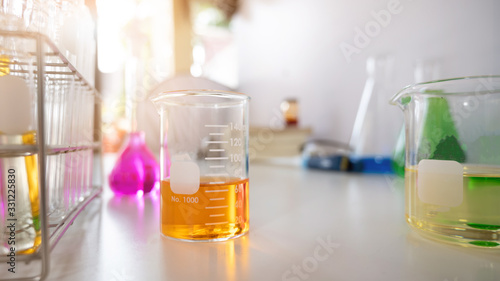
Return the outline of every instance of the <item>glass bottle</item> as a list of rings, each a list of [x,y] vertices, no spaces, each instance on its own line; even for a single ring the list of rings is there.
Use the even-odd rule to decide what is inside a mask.
[[[293,98],[288,98],[290,99],[286,99],[281,103],[280,108],[282,112],[286,127],[293,126],[297,126],[298,124],[298,104],[297,99]]]

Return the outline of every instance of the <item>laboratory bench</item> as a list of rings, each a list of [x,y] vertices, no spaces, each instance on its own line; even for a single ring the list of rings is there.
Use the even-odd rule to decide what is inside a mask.
[[[158,192],[140,197],[116,197],[106,185],[102,195],[87,206],[51,252],[49,280],[98,280],[113,281],[146,280],[337,280],[396,280],[457,281],[468,280],[487,281],[500,280],[500,250],[467,248],[427,239],[412,231],[405,221],[404,206],[404,180],[391,175],[358,174],[310,170],[297,166],[259,161],[250,164],[250,232],[243,236],[223,242],[184,242],[163,237],[160,233],[160,206]]]

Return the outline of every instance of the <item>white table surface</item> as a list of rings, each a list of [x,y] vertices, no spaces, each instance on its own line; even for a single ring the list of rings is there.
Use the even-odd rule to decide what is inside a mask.
[[[115,197],[106,185],[102,198],[93,201],[77,219],[51,253],[51,268],[48,280],[104,280],[108,281],[149,280],[380,280],[424,280],[429,281],[500,280],[500,250],[466,248],[425,239],[409,229],[404,218],[404,192],[402,180],[382,175],[365,175],[306,170],[299,167],[252,163],[250,167],[250,232],[245,236],[224,242],[210,243],[194,243],[177,241],[162,237],[159,230],[159,200],[149,195],[142,198]]]

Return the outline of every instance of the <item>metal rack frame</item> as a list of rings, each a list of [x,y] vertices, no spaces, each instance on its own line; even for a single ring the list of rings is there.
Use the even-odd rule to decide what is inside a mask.
[[[29,150],[38,154],[38,168],[41,238],[41,245],[34,254],[24,255],[17,256],[17,261],[28,264],[33,261],[37,260],[41,260],[41,271],[39,275],[14,279],[10,278],[7,280],[43,280],[48,276],[50,267],[50,252],[62,237],[69,227],[88,204],[100,195],[103,189],[102,184],[102,163],[101,138],[98,124],[100,124],[100,106],[102,101],[98,92],[93,88],[47,36],[39,33],[30,32],[8,31],[0,30],[0,37],[12,37],[32,39],[36,41],[36,51],[34,55],[36,56],[35,78],[37,85],[37,120],[38,132],[36,145],[29,147]],[[47,75],[54,75],[59,75],[68,76],[68,78],[57,78],[66,81],[76,81],[80,83],[93,93],[95,97],[94,108],[94,125],[93,123],[94,136],[93,145],[89,146],[59,147],[47,147],[46,140],[45,107],[44,100],[45,94],[45,79]],[[48,198],[46,190],[47,184],[47,167],[44,165],[48,155],[62,150],[69,152],[85,149],[92,149],[93,153],[93,162],[97,162],[99,166],[99,171],[97,174],[92,172],[92,181],[97,178],[99,183],[85,198],[70,210],[64,218],[58,224],[50,225],[48,221]],[[54,56],[59,58],[62,63],[46,63],[46,56]],[[45,66],[57,67],[61,67],[64,71],[45,71]],[[53,52],[45,52],[45,44]],[[15,146],[9,148],[9,151],[16,150]],[[27,146],[23,146],[25,152]],[[0,149],[0,157],[3,153]]]

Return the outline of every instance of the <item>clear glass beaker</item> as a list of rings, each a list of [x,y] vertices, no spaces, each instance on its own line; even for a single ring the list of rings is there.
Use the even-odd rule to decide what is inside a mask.
[[[476,76],[420,83],[406,87],[393,97],[391,102],[400,106],[405,113],[406,139],[406,160],[405,175],[406,197],[406,217],[409,224],[420,232],[432,237],[471,246],[490,247],[500,247],[500,76]]]
[[[191,241],[219,241],[240,236],[249,230],[249,204],[248,159],[248,115],[249,97],[238,93],[208,90],[186,90],[162,93],[152,99],[161,115],[161,151],[160,155],[161,201],[161,234],[172,238]]]

